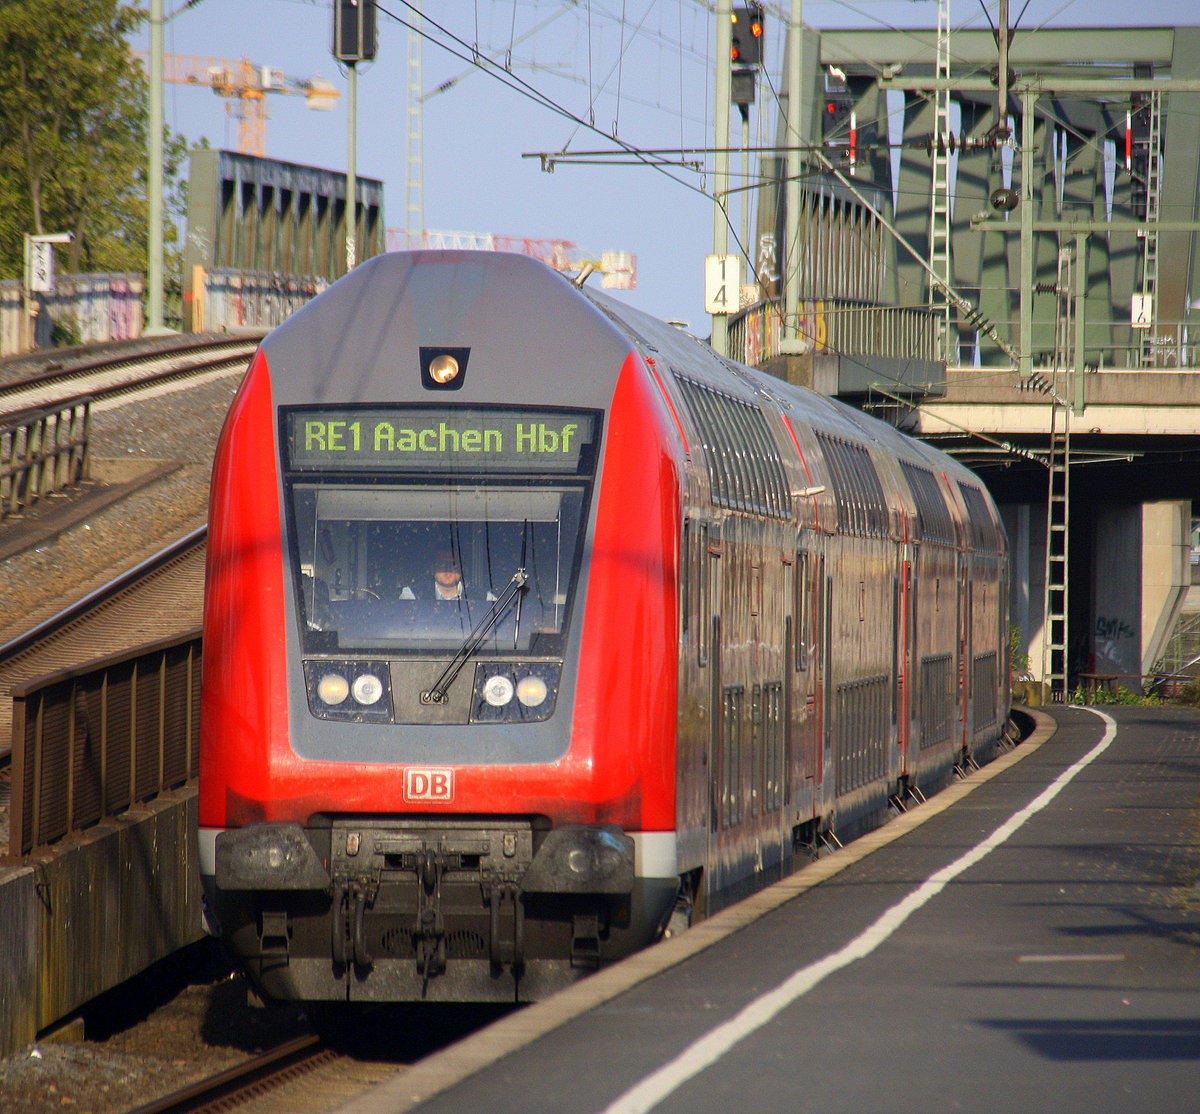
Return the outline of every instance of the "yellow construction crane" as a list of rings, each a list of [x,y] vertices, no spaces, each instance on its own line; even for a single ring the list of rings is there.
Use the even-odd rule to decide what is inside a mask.
[[[226,100],[226,114],[238,121],[238,149],[241,153],[261,157],[265,156],[266,94],[303,95],[309,109],[328,111],[334,108],[340,95],[330,82],[322,78],[298,79],[287,76],[279,69],[253,64],[246,58],[237,61],[171,54],[165,54],[162,80],[176,84],[207,86]]]

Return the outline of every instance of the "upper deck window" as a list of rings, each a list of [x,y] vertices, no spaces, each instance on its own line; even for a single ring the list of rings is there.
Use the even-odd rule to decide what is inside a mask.
[[[675,377],[704,447],[714,505],[743,512],[787,519],[791,512],[791,499],[784,465],[763,411],[752,403],[738,399],[675,373]]]

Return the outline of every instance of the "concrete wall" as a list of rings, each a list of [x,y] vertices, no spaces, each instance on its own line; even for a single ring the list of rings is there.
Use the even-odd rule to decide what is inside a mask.
[[[1142,674],[1142,507],[1135,504],[1099,509],[1094,529],[1094,559],[1091,578],[1091,593],[1093,604],[1088,633],[1090,639],[1089,672],[1125,675],[1124,686],[1135,690],[1138,686],[1130,679]]]
[[[0,869],[0,1055],[8,1055],[32,1042],[37,1032],[38,976],[37,954],[38,899],[35,870],[26,866]]]
[[[1190,558],[1191,502],[1163,501],[1096,508],[1091,539],[1092,569],[1069,568],[1068,573],[1076,583],[1082,575],[1090,578],[1091,609],[1081,630],[1079,616],[1068,634],[1072,647],[1086,647],[1087,672],[1116,675],[1124,687],[1138,690],[1137,678],[1154,673],[1185,599],[1191,579]],[[1021,631],[1033,678],[1042,679],[1044,635],[1045,506],[1012,503],[999,508],[1009,537],[1012,562],[1011,621]]]
[[[48,1028],[94,998],[203,936],[196,844],[196,794],[193,788],[164,796],[25,861],[0,877],[0,1055],[9,1055],[32,1043],[38,1031]]]

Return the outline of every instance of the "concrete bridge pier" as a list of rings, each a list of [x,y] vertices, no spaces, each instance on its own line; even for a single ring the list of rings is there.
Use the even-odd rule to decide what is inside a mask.
[[[1093,495],[1073,518],[1068,574],[1070,584],[1069,657],[1072,687],[1079,678],[1140,692],[1143,678],[1152,676],[1159,666],[1190,589],[1192,502],[1178,499],[1134,503],[1108,502]],[[1046,517],[1044,505],[1021,503],[1001,506],[1012,554],[1011,617],[1029,661],[1029,676],[1043,681],[1045,558]]]

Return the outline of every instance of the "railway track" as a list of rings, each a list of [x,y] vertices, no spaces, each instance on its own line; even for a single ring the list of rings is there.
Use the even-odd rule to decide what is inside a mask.
[[[14,686],[51,673],[193,629],[201,624],[204,560],[208,529],[201,528],[185,536],[30,630],[0,646],[0,693],[6,693]],[[12,701],[0,700],[0,753],[6,761],[10,746]]]
[[[513,1011],[511,1006],[470,1006],[462,1004],[412,1004],[371,1009],[356,1017],[343,1017],[323,1036],[305,1035],[285,1040],[267,1052],[131,1110],[127,1114],[209,1114],[246,1108],[257,1114],[294,1114],[298,1109],[313,1114],[336,1110],[364,1091],[396,1075],[426,1057],[482,1029]]]
[[[152,351],[141,351],[60,366],[51,365],[41,371],[0,383],[0,416],[10,419],[26,411],[67,404],[78,399],[110,400],[123,395],[155,388],[174,381],[244,367],[261,339],[256,335],[205,340]]]
[[[187,1085],[157,1100],[139,1106],[128,1114],[214,1114],[218,1111],[227,1111],[252,1100],[260,1098],[297,1079],[307,1077],[343,1058],[341,1054],[325,1045],[317,1035],[306,1035],[286,1042],[244,1063],[192,1084]]]

